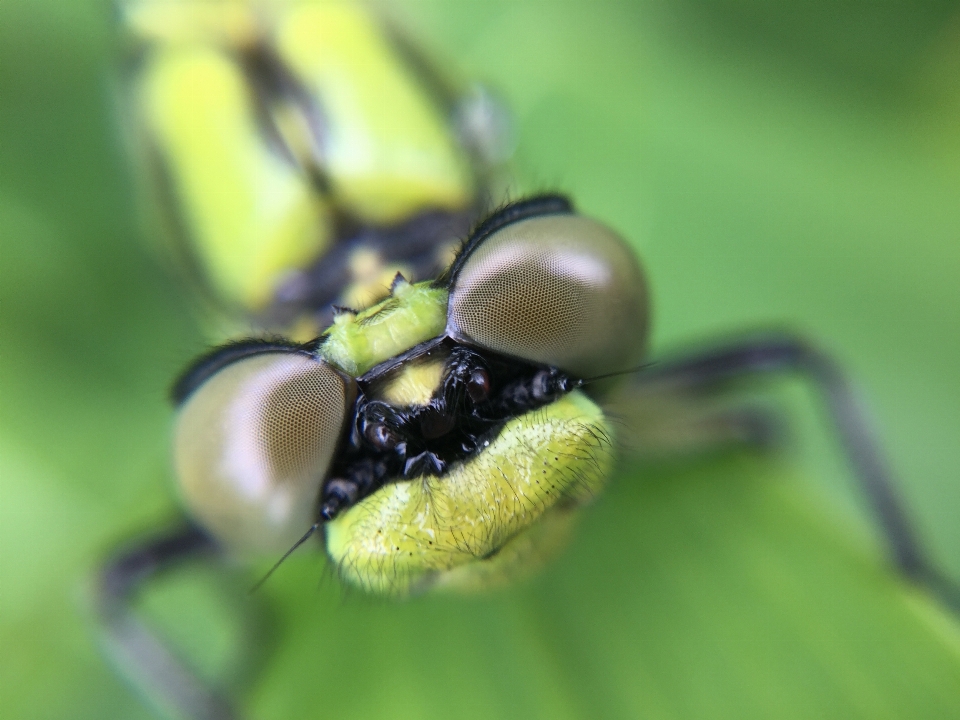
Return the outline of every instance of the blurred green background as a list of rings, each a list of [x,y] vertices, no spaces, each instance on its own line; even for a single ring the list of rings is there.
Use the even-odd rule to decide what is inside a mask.
[[[463,0],[400,3],[393,9],[442,62],[498,88],[516,115],[518,191],[548,188],[570,191],[582,209],[613,224],[636,243],[652,278],[656,306],[655,349],[770,323],[802,330],[836,353],[867,389],[919,528],[940,564],[960,576],[960,3],[907,0],[867,3],[694,0],[637,2]],[[815,404],[792,385],[780,393],[799,437],[795,450],[772,458],[743,454],[659,467],[629,467],[585,515],[575,547],[536,580],[485,598],[428,597],[392,605],[341,594],[309,553],[285,566],[259,597],[272,619],[261,675],[244,694],[253,718],[338,717],[960,718],[960,625],[890,573]],[[0,561],[0,715],[6,718],[147,718],[149,714],[100,659],[85,612],[89,571],[116,540],[174,515],[169,478],[167,382],[205,342],[177,285],[139,243],[130,179],[119,142],[110,79],[117,53],[108,3],[8,0],[0,5],[0,324]],[[198,578],[153,599],[186,644],[203,645],[214,663],[243,619]]]

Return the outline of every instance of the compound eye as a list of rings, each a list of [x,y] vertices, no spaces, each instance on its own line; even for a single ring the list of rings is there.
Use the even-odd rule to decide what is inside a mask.
[[[646,339],[648,306],[645,279],[634,253],[617,234],[593,220],[572,214],[557,214],[530,218],[507,225],[480,241],[460,264],[451,282],[447,329],[449,336],[471,345],[557,368],[584,379],[631,368],[641,359]]]
[[[244,357],[219,369],[191,393],[181,407],[175,430],[174,457],[182,497],[192,515],[228,549],[241,554],[278,553],[288,549],[315,521],[319,493],[344,428],[346,415],[355,395],[353,383],[324,362],[304,354],[272,351]]]

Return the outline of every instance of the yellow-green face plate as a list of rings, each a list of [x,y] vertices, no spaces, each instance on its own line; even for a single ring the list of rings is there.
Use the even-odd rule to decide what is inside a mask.
[[[343,580],[371,592],[402,596],[437,585],[456,588],[474,589],[496,585],[537,563],[564,539],[572,518],[571,511],[601,490],[612,463],[611,430],[599,407],[577,390],[547,406],[511,419],[485,449],[440,477],[432,476],[388,483],[326,526],[327,549]]]

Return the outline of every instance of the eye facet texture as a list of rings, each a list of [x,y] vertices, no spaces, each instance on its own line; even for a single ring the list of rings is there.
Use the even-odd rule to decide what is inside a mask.
[[[455,339],[493,351],[552,366],[584,379],[631,368],[640,360],[646,339],[648,303],[644,278],[635,255],[619,236],[595,221],[571,213],[523,219],[495,232],[474,248],[453,279],[448,312],[448,333]]]
[[[225,546],[241,554],[277,553],[288,549],[314,522],[318,495],[343,429],[346,414],[355,392],[352,384],[325,362],[302,354],[271,352],[244,358],[220,370],[190,395],[180,411],[174,438],[175,464],[182,494],[192,515]]]

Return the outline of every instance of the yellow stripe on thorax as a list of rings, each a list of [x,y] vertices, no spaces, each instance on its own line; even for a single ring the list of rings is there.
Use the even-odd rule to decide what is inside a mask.
[[[251,92],[239,67],[221,52],[201,47],[156,50],[149,56],[140,87],[145,120],[186,220],[198,256],[217,290],[230,301],[258,310],[269,300],[276,285],[287,269],[304,265],[318,255],[330,238],[327,212],[303,176],[263,144],[256,122]]]
[[[323,167],[332,182],[337,199],[362,220],[377,224],[395,223],[426,207],[458,209],[467,204],[473,190],[466,157],[458,147],[444,115],[398,57],[369,15],[352,2],[304,3],[287,12],[277,26],[276,45],[279,56],[320,104],[324,122]]]

